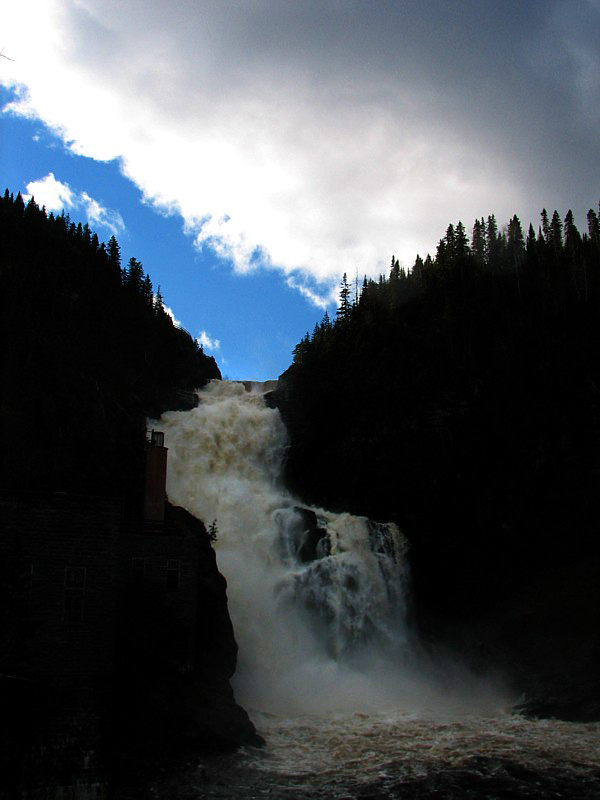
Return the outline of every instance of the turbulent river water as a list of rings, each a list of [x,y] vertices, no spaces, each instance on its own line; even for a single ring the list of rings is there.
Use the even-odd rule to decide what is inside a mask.
[[[405,539],[395,525],[304,506],[286,492],[280,480],[287,435],[277,410],[266,407],[264,395],[271,385],[213,381],[201,393],[198,407],[188,412],[169,412],[159,421],[169,450],[168,496],[172,503],[184,506],[209,525],[214,522],[219,533],[215,546],[220,570],[228,580],[228,603],[240,650],[234,690],[268,744],[262,749],[247,748],[235,754],[207,759],[164,781],[159,792],[169,797],[280,798],[507,797],[600,798],[600,725],[526,719],[513,711],[517,699],[495,678],[476,677],[451,660],[426,657],[407,625],[409,586]]]

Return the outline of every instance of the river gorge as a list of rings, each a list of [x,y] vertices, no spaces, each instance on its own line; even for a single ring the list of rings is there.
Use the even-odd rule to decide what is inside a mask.
[[[449,656],[433,656],[421,646],[410,625],[410,578],[405,537],[395,525],[304,506],[282,485],[281,468],[288,442],[278,411],[265,405],[264,396],[270,385],[212,381],[202,392],[196,409],[165,413],[159,423],[169,450],[169,500],[213,526],[218,564],[228,583],[228,605],[240,650],[233,685],[237,701],[245,707],[266,743],[264,748],[247,747],[234,754],[202,757],[182,772],[156,783],[155,792],[164,797],[392,798],[397,797],[596,797],[600,792],[600,724],[526,718],[515,710],[520,699],[499,674],[475,674]]]

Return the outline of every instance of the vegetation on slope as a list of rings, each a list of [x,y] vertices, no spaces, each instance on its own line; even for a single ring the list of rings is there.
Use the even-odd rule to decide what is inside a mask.
[[[462,224],[449,226],[434,258],[418,259],[408,273],[393,258],[389,276],[365,283],[355,300],[344,275],[336,320],[326,318],[295,348],[294,363],[282,377],[278,400],[292,437],[287,466],[288,482],[308,501],[398,521],[410,540],[417,613],[421,623],[449,631],[466,620],[494,616],[515,633],[514,623],[501,616],[508,610],[531,614],[547,632],[560,617],[565,632],[576,623],[581,643],[598,622],[598,597],[578,597],[579,587],[598,585],[600,506],[600,233],[597,213],[589,211],[587,234],[579,233],[570,211],[564,219],[543,212],[540,228],[525,235],[516,216],[501,233],[493,217],[475,222],[470,241]],[[534,641],[535,627],[522,625],[522,642]],[[545,587],[539,601],[534,600],[535,586]]]
[[[142,476],[145,419],[184,402],[181,395],[205,384],[208,379],[221,376],[215,363],[188,333],[174,325],[164,308],[159,289],[156,293],[140,262],[133,258],[122,268],[119,244],[113,236],[106,247],[86,225],[72,223],[67,215],[49,215],[31,199],[25,206],[20,195],[13,197],[7,190],[0,200],[0,289],[3,299],[3,312],[0,318],[0,368],[3,379],[0,410],[4,425],[0,462],[0,475],[4,489],[45,489],[126,495],[138,492],[133,476]]]

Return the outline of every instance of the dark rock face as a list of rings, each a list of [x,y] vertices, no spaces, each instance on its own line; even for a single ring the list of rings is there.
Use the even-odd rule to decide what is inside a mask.
[[[324,528],[320,527],[315,512],[310,509],[296,506],[294,509],[299,516],[299,523],[296,540],[296,556],[301,563],[308,563],[329,554],[330,550],[330,545],[327,532]]]
[[[185,411],[195,408],[198,404],[199,399],[198,395],[195,391],[187,390],[176,390],[165,396],[162,403],[163,408],[160,410]],[[216,374],[210,378],[217,378],[220,376]]]
[[[198,584],[198,611],[196,635],[196,653],[194,666],[197,677],[193,693],[199,701],[194,714],[197,723],[204,732],[203,740],[212,746],[228,748],[248,744],[258,745],[262,742],[247,714],[235,701],[229,682],[235,671],[238,648],[227,605],[226,580],[218,570],[215,553],[208,539],[204,525],[183,508],[170,507],[168,513],[176,524],[197,536],[200,554]]]
[[[156,762],[190,752],[225,751],[262,742],[246,713],[235,701],[229,681],[236,668],[237,646],[227,606],[226,581],[221,575],[204,525],[183,509],[167,505],[164,522],[146,521],[124,515],[118,499],[64,494],[28,493],[0,499],[0,609],[0,698],[0,797],[35,796],[42,785],[50,791],[69,791],[77,783],[86,782],[102,788],[114,783],[140,784]],[[66,582],[73,572],[82,578],[78,584]]]
[[[371,415],[359,424],[337,421],[345,401],[326,378],[316,373],[312,384],[295,364],[280,377],[277,391],[270,394],[270,403],[279,408],[291,439],[285,476],[288,488],[307,503],[397,522],[409,540],[413,623],[424,644],[455,652],[475,669],[498,671],[525,697],[523,709],[533,715],[585,721],[600,719],[600,551],[592,520],[600,517],[591,489],[594,470],[581,470],[582,480],[541,486],[536,474],[516,489],[502,489],[508,474],[494,459],[493,449],[485,455],[465,419],[462,438],[448,436],[439,452],[426,444],[433,434],[423,428],[421,437],[402,418],[402,435],[393,440],[378,429],[386,393],[383,379],[365,391],[356,387]],[[439,464],[469,463],[469,453],[481,454],[469,473],[442,469]],[[524,469],[517,456],[519,450],[507,442],[504,455],[515,453],[513,472]],[[482,435],[494,440],[493,426],[477,419]],[[390,421],[389,431],[398,431]]]
[[[246,712],[236,703],[229,681],[235,670],[238,649],[227,606],[226,581],[218,570],[215,555],[203,524],[182,508],[167,505],[165,523],[173,536],[189,537],[197,549],[197,561],[195,614],[190,615],[183,609],[184,618],[176,613],[167,596],[166,603],[151,592],[143,600],[127,631],[145,623],[149,612],[152,617],[150,634],[154,642],[147,648],[133,640],[128,650],[128,636],[121,638],[124,651],[120,673],[122,706],[127,709],[125,719],[119,720],[119,744],[143,770],[151,760],[192,750],[230,750],[246,744],[260,746],[262,742]],[[177,643],[188,636],[190,624],[194,626],[192,633],[192,648],[177,656]],[[135,663],[140,657],[145,663]]]

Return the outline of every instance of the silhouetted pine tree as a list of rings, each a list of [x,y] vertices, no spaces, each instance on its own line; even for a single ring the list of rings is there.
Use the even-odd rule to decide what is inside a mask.
[[[210,377],[220,377],[214,360],[203,355],[189,334],[174,327],[170,319],[152,303],[151,283],[140,262],[132,258],[122,280],[120,269],[120,248],[114,236],[105,248],[88,227],[72,222],[66,214],[48,215],[31,199],[25,208],[21,197],[14,198],[7,190],[0,202],[0,287],[6,302],[0,321],[0,368],[4,378],[0,401],[0,413],[10,420],[0,458],[0,479],[4,488],[41,488],[121,494],[136,490],[131,478],[142,473],[145,419],[179,402],[176,393],[202,386]]]
[[[351,297],[351,289],[347,279],[347,274],[344,273],[341,281],[339,299],[339,304],[337,312],[337,320],[345,322],[349,320],[352,308]]]

